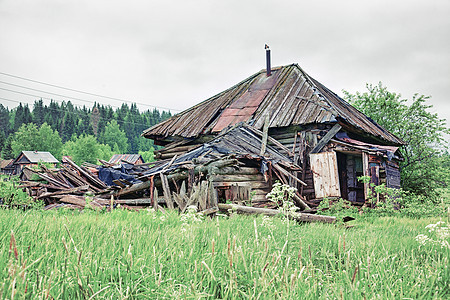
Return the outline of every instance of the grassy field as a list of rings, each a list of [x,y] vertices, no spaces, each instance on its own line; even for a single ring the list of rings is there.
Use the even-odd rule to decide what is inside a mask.
[[[430,243],[423,245],[415,240],[418,234],[430,234],[424,226],[438,222],[438,218],[413,219],[388,217],[353,220],[354,227],[346,229],[344,225],[314,224],[298,224],[277,218],[233,216],[229,218],[207,219],[202,221],[192,215],[181,217],[174,213],[164,214],[147,211],[138,212],[116,211],[104,214],[86,211],[82,213],[0,210],[0,299],[104,299],[168,298],[197,299],[202,298],[303,299],[448,299],[450,292],[449,248]]]

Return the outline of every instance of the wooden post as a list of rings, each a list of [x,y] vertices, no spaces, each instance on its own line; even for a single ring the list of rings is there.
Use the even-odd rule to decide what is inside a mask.
[[[366,152],[362,152],[363,173],[364,176],[370,176],[369,172],[369,168],[368,155]],[[368,183],[364,183],[364,191],[365,203],[368,199],[369,201],[369,190],[370,184]]]
[[[265,121],[263,129],[262,142],[260,154],[260,156],[264,156],[266,149],[267,142],[268,136],[268,134],[269,123],[270,119],[268,113],[265,118]]]
[[[163,191],[163,192],[167,207],[170,209],[173,209],[174,207],[171,197],[170,189],[169,186],[167,178],[163,173],[160,173],[161,180]]]
[[[149,193],[150,193],[151,205],[153,207],[155,207],[154,202],[154,176],[152,176],[149,178],[150,182]]]

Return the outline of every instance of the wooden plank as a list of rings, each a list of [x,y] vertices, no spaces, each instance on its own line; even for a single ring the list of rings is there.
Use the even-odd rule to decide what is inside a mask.
[[[207,206],[208,186],[208,182],[206,181],[202,181],[200,184],[200,190],[199,194],[198,199],[199,206],[201,210],[204,210],[208,208]]]
[[[124,188],[128,185],[123,184],[121,181],[116,179],[116,180],[111,181],[118,186],[122,188]]]
[[[87,170],[84,169],[75,164],[74,162],[67,158],[65,158],[68,163],[79,172],[87,179],[90,181],[99,188],[105,188],[107,187],[103,182],[98,179],[94,177],[94,175]]]
[[[363,173],[364,176],[370,176],[369,167],[369,162],[368,153],[364,152],[362,152]],[[364,183],[364,197],[365,201],[369,200],[369,183]]]
[[[150,206],[155,207],[154,194],[154,176],[152,176],[149,178],[150,184],[149,191],[151,202]]]
[[[50,197],[60,195],[69,194],[84,191],[88,190],[89,186],[87,185],[83,186],[73,188],[66,190],[59,191],[51,193],[45,193],[38,197],[36,198],[39,199],[45,197]]]
[[[264,156],[266,149],[267,141],[268,137],[269,121],[270,119],[268,114],[266,114],[265,119],[265,121],[263,129],[262,141],[260,153],[260,156]]]
[[[307,184],[294,176],[294,175],[285,170],[281,167],[275,164],[272,166],[277,170],[285,175],[289,176],[289,178],[291,178],[296,181],[305,186],[307,186]]]
[[[337,133],[342,127],[341,125],[337,123],[330,129],[324,137],[320,139],[320,140],[316,145],[311,151],[310,154],[312,153],[312,154],[320,152],[323,148]]]
[[[209,182],[210,196],[210,201],[211,207],[217,207],[218,205],[218,193],[214,186],[212,181]]]
[[[169,209],[173,209],[174,207],[173,202],[171,198],[171,195],[169,186],[167,178],[167,176],[161,173],[160,174],[161,182],[163,190],[163,194],[166,202],[166,204]]]
[[[333,197],[341,197],[339,182],[339,178],[337,166],[336,152],[324,152],[322,153],[310,154],[310,161],[311,169],[313,173],[314,185],[315,194],[316,198]]]
[[[282,144],[277,140],[269,135],[268,136],[268,142],[272,143],[278,147],[279,147],[281,151],[285,151],[284,152],[289,154],[290,156],[290,150]],[[249,126],[248,129],[249,129],[256,134],[262,138],[263,134],[263,132],[262,132],[256,128],[251,126]]]
[[[158,191],[156,187],[154,187],[153,192],[153,207],[155,211],[158,211],[159,207],[158,202]],[[152,177],[153,179],[153,176]]]

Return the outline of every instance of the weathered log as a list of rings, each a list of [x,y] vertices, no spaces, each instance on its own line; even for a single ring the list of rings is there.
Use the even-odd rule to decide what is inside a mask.
[[[174,157],[175,155],[180,156],[186,153],[186,151],[181,151],[179,152],[162,153],[160,153],[155,157],[162,159],[170,159]]]
[[[270,216],[275,216],[281,214],[281,212],[277,210],[273,209],[260,208],[250,207],[232,204],[225,204],[219,203],[218,206],[220,210],[234,210],[241,213],[252,214],[262,214]],[[330,216],[317,215],[302,213],[291,213],[288,217],[295,220],[303,222],[313,222],[332,223],[336,223],[336,217]]]
[[[249,182],[253,181],[260,182],[264,182],[264,177],[262,174],[254,175],[245,175],[237,174],[235,175],[213,175],[211,176],[211,180],[215,182]]]
[[[152,203],[152,199],[150,198],[140,198],[136,199],[128,199],[114,200],[115,203],[119,204],[136,205],[151,205]]]
[[[86,204],[86,202],[85,197],[81,196],[66,195],[60,199],[59,202],[67,203],[76,205],[84,208]]]
[[[197,144],[197,145],[182,146],[170,148],[165,148],[158,150],[154,151],[155,154],[159,154],[158,153],[162,154],[175,153],[186,152],[198,147],[202,145]]]
[[[36,198],[38,199],[46,197],[50,197],[60,195],[69,194],[83,191],[87,191],[89,187],[88,185],[84,185],[86,186],[82,186],[73,188],[66,190],[59,191],[51,193],[44,193],[42,194],[38,197]]]
[[[209,208],[200,212],[202,214],[206,216],[214,213],[218,212],[219,210],[217,206],[215,206],[210,208]]]
[[[213,181],[214,188],[215,187],[229,187],[237,185],[240,186],[248,186],[252,188],[252,190],[257,189],[262,189],[266,188],[266,189],[270,190],[270,184],[262,181],[243,181],[239,182],[227,181]]]

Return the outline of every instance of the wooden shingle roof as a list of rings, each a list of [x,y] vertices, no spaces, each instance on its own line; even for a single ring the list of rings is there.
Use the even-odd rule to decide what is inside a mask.
[[[344,121],[358,130],[391,144],[405,144],[402,140],[386,130],[328,89],[319,82],[311,77],[296,64],[273,68],[272,75],[267,77],[265,69],[251,76],[230,88],[144,131],[142,135],[148,138],[161,140],[169,136],[177,136],[185,138],[190,138],[205,134],[213,134],[219,132],[225,127],[242,122],[247,122],[260,130],[263,126],[266,114],[270,116],[270,128],[317,123],[333,123],[339,120]]]

